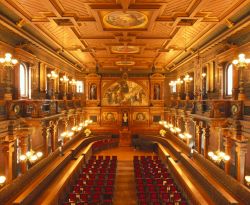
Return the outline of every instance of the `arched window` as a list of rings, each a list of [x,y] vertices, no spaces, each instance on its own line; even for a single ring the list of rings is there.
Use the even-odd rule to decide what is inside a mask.
[[[232,95],[233,83],[233,66],[231,63],[226,69],[226,87],[225,85],[226,89],[226,94],[227,96],[231,96]]]
[[[79,93],[83,93],[83,81],[77,81],[76,84],[76,92]]]
[[[23,97],[28,97],[28,72],[27,68],[25,64],[20,64],[20,96]]]

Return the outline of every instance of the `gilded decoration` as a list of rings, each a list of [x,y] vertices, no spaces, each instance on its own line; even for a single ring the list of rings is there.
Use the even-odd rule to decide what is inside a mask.
[[[108,28],[121,29],[134,29],[143,28],[147,25],[148,21],[148,17],[144,13],[136,11],[125,11],[127,12],[119,11],[115,11],[113,12],[107,13],[103,18],[104,25]]]
[[[124,60],[126,61],[116,61],[116,65],[123,66],[130,66],[135,65],[135,61],[128,61]]]
[[[107,106],[113,105],[115,106],[123,104],[128,104],[132,106],[144,106],[148,105],[148,99],[146,93],[142,87],[136,83],[131,81],[121,80],[119,81],[114,83],[108,88],[106,90],[103,97],[102,101],[102,105]]]
[[[112,46],[111,48],[111,52],[113,53],[126,54],[130,54],[139,53],[140,49],[138,46]]]

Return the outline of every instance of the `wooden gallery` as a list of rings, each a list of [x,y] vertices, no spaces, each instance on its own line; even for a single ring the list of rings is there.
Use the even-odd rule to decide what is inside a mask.
[[[212,205],[250,205],[250,0],[86,0],[0,0],[0,205]]]

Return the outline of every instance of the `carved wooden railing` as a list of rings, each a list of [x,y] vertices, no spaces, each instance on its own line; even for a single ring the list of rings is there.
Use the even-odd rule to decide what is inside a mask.
[[[201,115],[206,117],[213,118],[223,118],[230,117],[236,119],[241,119],[243,114],[243,105],[242,101],[232,100],[174,100],[170,102],[168,107],[171,109],[176,109],[185,111],[189,111],[193,114]]]
[[[81,101],[79,100],[13,100],[11,101],[7,101],[5,104],[5,116],[6,119],[15,119],[21,117],[29,117],[38,118],[52,115],[62,113],[69,110],[70,109],[74,109],[81,108]]]

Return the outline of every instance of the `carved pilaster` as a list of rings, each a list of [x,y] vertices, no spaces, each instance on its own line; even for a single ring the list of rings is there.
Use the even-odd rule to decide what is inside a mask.
[[[185,132],[190,134],[190,132],[191,120],[187,118],[185,120]],[[186,141],[186,142],[189,147],[190,141],[192,139],[187,138]]]
[[[50,124],[50,128],[51,140],[51,149],[53,153],[56,149],[57,147],[58,136],[57,136],[58,120],[53,122],[51,120]]]
[[[237,161],[237,180],[241,182],[242,183],[244,183],[245,167],[245,162],[247,150],[247,142],[236,142]]]
[[[202,129],[200,125],[200,122],[198,121],[194,121],[195,125],[195,129],[196,133],[195,142],[196,148],[198,153],[201,153],[201,141],[202,133]]]
[[[50,132],[50,127],[47,122],[42,122],[42,135],[44,143],[43,146],[44,147],[43,150],[45,158],[47,155],[48,157],[49,151],[48,153],[48,148],[49,144],[48,140]]]
[[[241,182],[242,184],[244,183],[245,169],[245,165],[247,149],[247,142],[237,142],[235,143],[236,145],[236,149],[235,149],[237,153],[237,180]]]

